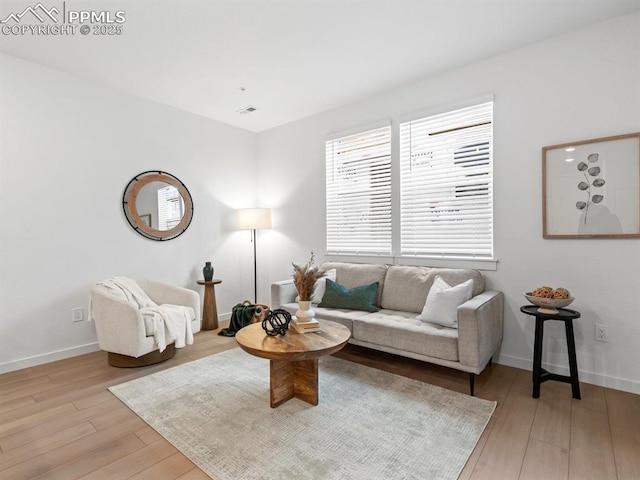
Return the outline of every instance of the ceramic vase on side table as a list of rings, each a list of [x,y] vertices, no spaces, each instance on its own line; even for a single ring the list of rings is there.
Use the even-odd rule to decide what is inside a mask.
[[[203,268],[203,272],[204,280],[208,282],[212,280],[214,272],[214,268],[211,264],[208,260]]]

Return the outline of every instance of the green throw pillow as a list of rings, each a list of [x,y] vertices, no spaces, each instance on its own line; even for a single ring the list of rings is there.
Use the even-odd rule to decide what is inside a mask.
[[[327,278],[326,281],[326,289],[321,301],[317,307],[332,308],[337,308],[375,312],[380,311],[376,304],[379,283],[375,282],[368,285],[360,286],[349,289]]]

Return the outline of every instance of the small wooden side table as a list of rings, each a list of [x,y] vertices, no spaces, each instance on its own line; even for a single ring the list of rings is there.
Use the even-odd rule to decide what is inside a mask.
[[[222,283],[222,279],[213,279],[210,281],[198,280],[197,285],[204,285],[204,299],[202,319],[202,330],[214,330],[218,329],[218,317],[215,293],[215,285]]]
[[[534,305],[527,305],[520,308],[521,312],[536,317],[534,348],[533,375],[533,389],[532,398],[539,398],[540,394],[540,384],[548,380],[558,381],[571,384],[573,398],[580,399],[580,390],[577,366],[574,334],[573,325],[573,320],[581,317],[580,313],[574,310],[563,308],[559,308],[557,314],[547,314],[538,312],[538,307]],[[570,374],[569,376],[560,375],[551,373],[541,367],[544,324],[546,320],[552,320],[563,321],[565,325],[566,339],[567,343]]]

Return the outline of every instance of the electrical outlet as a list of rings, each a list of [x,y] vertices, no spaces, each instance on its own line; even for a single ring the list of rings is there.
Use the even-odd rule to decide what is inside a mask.
[[[73,322],[80,322],[84,321],[84,311],[83,307],[77,307],[72,309],[72,318]]]
[[[609,334],[608,327],[607,325],[599,324],[595,324],[595,340],[598,341],[604,342],[608,342],[609,338]]]

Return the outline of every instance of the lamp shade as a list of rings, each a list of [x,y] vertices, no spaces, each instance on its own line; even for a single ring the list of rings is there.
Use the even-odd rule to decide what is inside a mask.
[[[238,210],[238,229],[242,230],[263,229],[271,229],[271,210],[267,208],[248,208]]]

